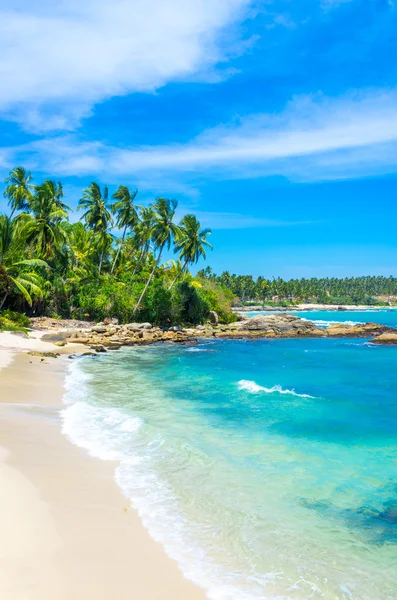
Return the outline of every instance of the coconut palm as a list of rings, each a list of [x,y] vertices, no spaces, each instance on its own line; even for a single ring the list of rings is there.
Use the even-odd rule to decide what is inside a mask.
[[[112,206],[112,212],[117,215],[116,224],[118,228],[123,229],[122,237],[119,243],[117,252],[111,268],[111,275],[113,273],[123,246],[125,237],[128,229],[132,230],[137,223],[139,218],[138,217],[137,209],[134,205],[134,201],[137,195],[138,191],[137,189],[131,192],[127,186],[120,186],[113,195],[113,197],[116,201]]]
[[[32,177],[31,172],[20,166],[18,166],[11,170],[9,175],[4,182],[8,184],[4,192],[4,196],[8,199],[8,204],[11,208],[11,213],[10,218],[12,218],[15,211],[20,210],[27,212],[29,209],[29,204],[32,194],[33,184],[31,183]]]
[[[93,235],[91,240],[90,249],[93,243],[106,235],[108,228],[112,225],[113,221],[110,210],[112,209],[108,201],[108,186],[104,187],[103,194],[97,182],[93,182],[83,191],[83,195],[79,202],[78,209],[86,209],[81,219],[84,219],[87,227],[91,230]],[[99,274],[101,270],[104,257],[104,248],[103,246],[100,261]]]
[[[152,207],[140,207],[139,212],[139,218],[134,230],[134,238],[141,249],[139,253],[137,261],[134,268],[133,275],[137,272],[139,267],[146,259],[149,251],[150,245],[153,221],[154,221],[154,212]]]
[[[65,227],[65,223],[68,217],[67,211],[69,207],[62,201],[63,193],[61,184],[50,181],[46,181],[42,184],[35,187],[35,194],[31,196],[29,203],[30,214],[22,213],[17,218],[22,225],[21,235],[25,236],[26,242],[32,244],[35,253],[45,259],[49,259],[62,252],[64,246],[67,242],[67,233]]]
[[[133,311],[137,311],[157,268],[161,258],[164,248],[170,248],[173,237],[178,236],[180,232],[179,228],[173,221],[177,205],[177,201],[158,197],[152,206],[153,210],[153,218],[151,238],[157,251],[157,256],[154,265],[141,295]]]
[[[181,274],[185,271],[189,264],[197,263],[200,257],[206,258],[206,247],[212,249],[212,245],[206,240],[207,236],[211,234],[211,229],[201,229],[199,220],[193,214],[187,214],[182,219],[179,226],[180,232],[175,241],[175,252],[179,251],[179,257],[183,262],[182,271],[176,274],[169,289],[170,291]]]
[[[40,286],[40,279],[36,272],[30,270],[30,267],[41,267],[48,268],[47,262],[39,259],[23,259],[24,239],[21,235],[21,229],[17,222],[13,221],[4,214],[0,216],[0,309],[2,309],[10,293],[15,292],[21,294],[31,307],[32,299],[31,294],[35,294],[40,297],[42,296],[42,290]]]

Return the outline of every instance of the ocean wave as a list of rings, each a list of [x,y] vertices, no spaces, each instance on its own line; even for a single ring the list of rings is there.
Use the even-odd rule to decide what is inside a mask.
[[[256,394],[261,393],[272,394],[276,393],[284,395],[290,395],[303,398],[314,398],[313,396],[306,394],[299,394],[294,390],[284,389],[279,385],[275,385],[271,388],[267,388],[259,385],[254,381],[246,380],[241,380],[237,383],[240,390],[248,391],[249,393]]]
[[[236,572],[213,560],[204,546],[197,543],[202,528],[199,524],[188,521],[178,506],[178,500],[174,492],[156,470],[153,461],[163,449],[164,440],[157,437],[149,442],[144,430],[146,422],[130,415],[120,408],[101,406],[90,402],[88,385],[91,377],[81,370],[77,360],[70,367],[66,380],[65,408],[62,412],[63,423],[62,431],[72,443],[85,449],[91,456],[105,460],[111,460],[119,463],[115,471],[115,479],[123,494],[129,498],[151,536],[162,545],[169,556],[176,561],[186,578],[206,590],[207,597],[211,600],[261,600],[267,585],[274,582],[280,574],[272,573],[265,574]],[[240,581],[252,582],[254,588],[248,592],[240,588]],[[277,600],[293,600],[288,596],[282,595]]]
[[[341,324],[351,326],[360,325],[361,323],[360,322],[348,320],[345,321],[329,320],[313,319],[303,318],[302,316],[302,320],[306,321],[310,321],[314,323],[317,327],[322,328],[326,328],[336,324]]]

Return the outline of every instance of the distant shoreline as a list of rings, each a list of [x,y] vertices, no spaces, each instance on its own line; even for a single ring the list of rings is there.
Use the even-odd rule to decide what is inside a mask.
[[[397,306],[362,305],[342,305],[316,304],[308,303],[306,304],[299,304],[286,307],[282,306],[270,306],[266,305],[244,306],[232,307],[233,312],[281,312],[289,312],[291,311],[296,312],[300,311],[304,312],[315,311],[328,311],[333,312],[356,311],[393,310],[397,310]]]

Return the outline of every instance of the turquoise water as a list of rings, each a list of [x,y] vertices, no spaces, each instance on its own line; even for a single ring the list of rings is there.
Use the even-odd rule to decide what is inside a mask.
[[[387,310],[346,311],[303,311],[289,312],[289,314],[294,314],[302,318],[314,321],[318,327],[325,327],[336,322],[353,324],[358,323],[372,322],[386,325],[397,328],[397,309]],[[250,316],[274,314],[274,311],[270,312],[262,311],[253,311],[244,313]]]
[[[63,420],[64,433],[95,456],[118,461],[115,477],[122,490],[138,510],[148,530],[179,563],[186,576],[206,588],[209,598],[220,600],[244,600],[261,598],[312,600],[397,600],[397,347],[376,347],[363,340],[312,339],[308,340],[204,341],[196,346],[166,345],[127,349],[94,358],[85,358],[72,362]]]

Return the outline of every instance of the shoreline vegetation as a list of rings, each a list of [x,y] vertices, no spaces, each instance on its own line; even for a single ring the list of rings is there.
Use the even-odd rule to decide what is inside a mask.
[[[0,214],[0,330],[27,331],[30,316],[100,322],[108,318],[116,318],[120,324],[147,322],[159,327],[203,325],[209,321],[227,325],[237,321],[236,308],[272,310],[293,309],[301,303],[314,303],[336,308],[349,305],[371,307],[388,307],[397,303],[397,277],[369,277],[283,280],[230,274],[227,270],[218,276],[208,267],[193,274],[190,269],[213,248],[208,240],[212,230],[202,229],[195,215],[189,213],[176,222],[177,201],[158,197],[148,206],[139,205],[138,191],[121,185],[111,195],[108,188],[93,182],[82,191],[77,210],[82,215],[79,222],[70,222],[72,211],[67,204],[61,183],[50,179],[35,184],[32,173],[20,166],[12,170],[6,180],[5,195],[11,214]],[[173,251],[177,260],[167,260]]]

